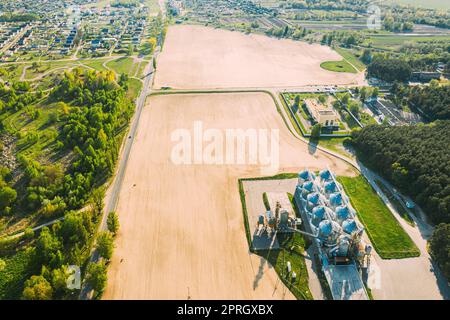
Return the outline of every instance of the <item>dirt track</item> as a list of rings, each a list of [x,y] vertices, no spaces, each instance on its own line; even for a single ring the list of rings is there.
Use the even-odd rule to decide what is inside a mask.
[[[192,130],[194,121],[201,120],[205,128],[225,129],[230,128],[272,128],[280,130],[280,171],[294,172],[307,166],[311,169],[318,169],[328,165],[339,174],[350,174],[350,169],[346,164],[317,151],[312,156],[303,143],[295,139],[285,126],[270,96],[262,93],[242,93],[236,94],[180,95],[157,96],[149,98],[143,111],[119,198],[118,211],[121,226],[108,276],[108,285],[104,299],[185,299],[189,297],[195,299],[293,299],[292,295],[279,280],[274,270],[258,256],[249,253],[245,233],[237,181],[239,177],[260,176],[259,166],[229,165],[175,165],[170,158],[172,147],[176,144],[169,139],[173,130],[181,128]]]
[[[229,88],[252,88],[261,87],[284,88],[311,85],[341,85],[364,84],[364,74],[360,73],[356,74],[332,72],[322,69],[320,63],[326,61],[342,60],[341,56],[326,46],[284,39],[277,39],[255,34],[246,35],[242,33],[204,27],[200,26],[178,25],[169,28],[163,51],[158,60],[158,71],[155,78],[155,88],[170,87],[178,89]]]

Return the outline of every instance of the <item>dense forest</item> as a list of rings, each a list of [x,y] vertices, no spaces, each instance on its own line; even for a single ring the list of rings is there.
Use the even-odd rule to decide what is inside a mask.
[[[22,208],[26,208],[30,215],[51,218],[64,216],[64,220],[42,229],[37,238],[30,228],[20,237],[0,242],[0,260],[13,261],[19,257],[24,257],[23,262],[11,264],[15,266],[13,270],[7,270],[0,278],[0,298],[51,299],[76,298],[79,291],[67,289],[66,282],[69,275],[68,265],[76,265],[87,271],[86,281],[100,294],[106,282],[106,271],[105,260],[91,265],[85,265],[90,254],[95,232],[103,205],[103,194],[100,187],[113,172],[123,135],[133,111],[134,105],[126,95],[125,82],[116,83],[114,72],[99,72],[74,69],[63,76],[60,83],[43,99],[45,104],[58,106],[59,113],[53,114],[44,125],[54,125],[58,132],[50,145],[55,145],[60,160],[53,163],[42,163],[35,158],[19,153],[17,157],[22,177],[18,183],[11,183],[11,171],[3,166],[0,171],[0,198],[2,215],[18,215]],[[34,93],[16,95],[14,87],[9,88],[3,87],[1,114],[13,113],[19,108],[24,108],[36,98]],[[108,261],[112,250],[112,235],[118,227],[114,226],[111,233],[100,233],[97,248],[103,257]],[[39,137],[38,133],[31,133],[34,138],[30,143],[35,143]],[[20,265],[23,270],[17,275],[16,265]],[[20,279],[24,274],[28,279]]]
[[[407,81],[411,78],[412,70],[409,64],[403,60],[397,59],[374,59],[374,61],[370,63],[367,70],[369,75],[370,76],[389,82],[399,81],[403,82]]]
[[[440,86],[433,82],[428,86],[405,86],[399,83],[395,83],[391,88],[391,92],[394,96],[395,102],[407,104],[411,108],[426,116],[430,120],[450,120],[450,85]]]
[[[438,264],[444,275],[448,279],[450,279],[450,224],[445,224],[443,223],[438,225],[435,229],[431,238],[429,242],[431,255]]]
[[[435,72],[439,64],[450,65],[450,45],[442,43],[433,43],[433,45],[415,44],[404,44],[401,49],[401,54],[382,54],[378,53],[373,55],[372,57],[370,53],[364,55],[370,55],[370,59],[362,58],[365,63],[370,63],[367,70],[369,75],[376,78],[389,82],[399,81],[404,82],[411,80],[412,72],[430,71]],[[427,50],[433,50],[433,52],[427,52]]]
[[[370,167],[374,169],[390,181],[403,192],[411,196],[424,210],[431,222],[439,224],[435,229],[429,242],[430,246],[430,254],[437,263],[445,276],[450,280],[450,151],[449,147],[450,143],[450,121],[438,120],[428,125],[404,126],[397,126],[391,127],[387,126],[371,125],[359,131],[353,132],[352,142],[356,149],[360,158]]]
[[[450,121],[437,121],[429,125],[403,126],[394,127],[371,125],[353,134],[353,143],[362,159],[372,168],[383,175],[402,191],[409,195],[419,204],[434,223],[450,223],[450,151],[448,147],[450,143]]]

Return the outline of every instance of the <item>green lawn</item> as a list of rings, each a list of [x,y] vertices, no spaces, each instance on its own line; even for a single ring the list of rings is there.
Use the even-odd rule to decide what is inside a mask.
[[[347,49],[341,48],[336,48],[336,51],[345,59],[360,71],[362,71],[366,69],[366,67],[363,62],[358,59],[352,52],[352,51]]]
[[[378,48],[388,50],[399,50],[404,44],[406,42],[419,43],[417,42],[423,43],[439,41],[440,42],[450,42],[450,36],[444,36],[440,35],[436,36],[418,36],[404,35],[382,34],[378,35],[371,35],[370,38],[365,41],[365,45],[368,45],[370,43],[373,48]]]
[[[320,137],[318,145],[320,146],[335,152],[350,158],[354,158],[354,155],[348,151],[347,150],[344,145],[350,138],[349,137],[337,138]]]
[[[134,99],[137,98],[142,87],[142,82],[136,79],[132,78],[131,77],[128,81],[128,90],[127,94],[130,98]]]
[[[34,69],[31,65],[26,69],[25,76],[26,79],[33,79],[43,74],[51,71],[52,70],[66,67],[68,68],[73,67],[79,65],[75,62],[71,61],[53,61],[49,62],[38,62],[38,67]]]
[[[357,70],[345,60],[340,60],[342,61],[327,61],[320,64],[321,67],[326,70],[336,72],[338,72],[357,73]]]
[[[355,177],[338,177],[337,179],[343,186],[353,206],[358,213],[358,217],[364,225],[367,233],[377,253],[384,259],[394,259],[420,256],[420,252],[409,236],[403,229],[399,223],[366,180],[361,176]]]
[[[406,210],[399,201],[386,187],[381,181],[377,180],[374,181],[377,185],[389,199],[391,203],[403,219],[409,224],[413,226],[414,226],[414,222],[412,218],[411,218]]]
[[[133,70],[135,70],[133,65],[134,63],[132,58],[128,57],[122,57],[107,63],[107,66],[114,70],[117,74],[126,74],[130,76],[133,76]]]
[[[90,67],[98,71],[105,71],[107,70],[103,65],[106,59],[90,59],[88,60],[81,60],[80,63]]]

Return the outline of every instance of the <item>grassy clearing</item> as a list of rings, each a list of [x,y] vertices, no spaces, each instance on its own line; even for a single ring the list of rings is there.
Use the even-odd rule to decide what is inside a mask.
[[[374,181],[377,185],[387,197],[391,203],[400,215],[406,222],[412,226],[414,226],[415,225],[413,220],[410,216],[406,210],[396,197],[394,196],[390,190],[386,188],[386,187],[381,181],[377,180]]]
[[[347,150],[345,146],[348,142],[351,139],[347,137],[339,138],[335,138],[321,137],[319,140],[318,145],[325,148],[350,158],[355,158],[355,157],[351,152]]]
[[[359,60],[350,50],[341,48],[336,48],[335,50],[346,60],[350,63],[360,71],[364,71],[366,68],[366,67],[363,62]]]
[[[18,154],[23,154],[37,160],[42,163],[46,163],[49,158],[55,155],[56,139],[59,129],[58,122],[52,122],[50,118],[52,114],[61,115],[63,111],[61,106],[57,104],[48,104],[41,102],[10,114],[6,113],[0,118],[2,120],[6,130],[12,134],[18,134],[17,150]],[[34,115],[37,111],[38,116]]]
[[[128,90],[127,95],[132,99],[133,99],[137,98],[142,88],[142,82],[136,79],[132,78],[131,77],[128,81]]]
[[[334,72],[336,72],[357,73],[357,70],[345,60],[340,60],[342,61],[327,61],[320,64],[320,67],[326,70]]]
[[[365,43],[366,46],[370,43],[373,48],[376,48],[388,50],[399,50],[403,46],[405,42],[418,43],[422,43],[438,41],[444,41],[448,43],[450,40],[450,36],[418,36],[404,35],[380,34],[378,35],[371,35],[369,39]]]
[[[26,70],[25,75],[25,79],[33,79],[45,73],[48,73],[55,69],[68,68],[74,67],[78,65],[78,63],[71,61],[52,61],[50,62],[38,62],[37,68],[34,68],[30,65]]]
[[[23,69],[25,66],[29,66],[32,64],[28,64],[22,63],[20,64],[0,65],[0,77],[5,81],[18,81],[22,75]]]
[[[133,70],[134,70],[133,66],[134,62],[132,58],[128,57],[123,57],[115,60],[113,60],[107,63],[107,66],[112,69],[118,74],[126,74],[130,76],[133,76]]]
[[[355,177],[338,177],[337,179],[343,186],[350,199],[351,203],[358,213],[358,217],[364,225],[367,233],[378,254],[384,259],[396,259],[420,256],[420,252],[414,243],[398,222],[367,181],[361,176]]]
[[[105,61],[105,59],[92,59],[90,60],[81,60],[80,63],[82,63],[82,64],[90,67],[98,71],[107,71],[107,70],[103,65],[103,64]]]

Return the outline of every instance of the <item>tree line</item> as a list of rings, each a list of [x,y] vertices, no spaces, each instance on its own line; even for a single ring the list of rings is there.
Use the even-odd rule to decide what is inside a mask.
[[[433,223],[450,223],[450,151],[448,147],[450,143],[450,137],[448,133],[450,129],[450,121],[437,121],[429,125],[399,126],[392,127],[381,125],[371,125],[353,133],[353,143],[360,157],[372,168],[379,172],[401,190],[412,197],[424,210]]]
[[[381,174],[403,192],[413,198],[421,207],[430,220],[437,225],[429,241],[431,255],[437,263],[445,276],[450,280],[450,149],[449,120],[438,120],[428,125],[400,126],[371,125],[352,133],[352,142],[360,158],[369,166]]]
[[[400,83],[395,83],[391,88],[391,92],[393,96],[393,101],[398,104],[408,105],[412,109],[421,114],[426,116],[430,120],[450,120],[450,85],[440,85],[432,80],[429,86],[406,86]]]
[[[85,279],[97,293],[101,293],[106,283],[106,263],[112,254],[113,243],[112,239],[118,228],[117,216],[113,213],[108,219],[108,231],[100,233],[95,246],[103,259],[98,263],[85,265],[90,253],[103,205],[103,194],[100,190],[103,183],[113,172],[122,138],[133,112],[134,104],[126,95],[124,81],[116,82],[114,72],[83,71],[79,68],[64,74],[60,82],[49,94],[46,105],[56,104],[62,112],[55,118],[49,117],[49,121],[55,121],[57,125],[56,147],[70,162],[64,165],[59,161],[49,164],[42,164],[36,159],[20,153],[17,157],[23,177],[16,191],[10,183],[11,173],[7,168],[0,167],[0,209],[9,214],[15,214],[15,204],[18,192],[23,193],[21,206],[26,207],[30,212],[49,218],[64,216],[64,220],[42,229],[37,240],[30,228],[22,238],[31,251],[32,262],[27,268],[32,275],[24,284],[23,299],[70,299],[78,297],[78,290],[68,290],[66,283],[69,276],[69,265],[79,265],[86,275]],[[16,94],[14,87],[8,88],[0,86],[0,94],[3,112],[16,110],[20,101],[26,109],[26,103],[34,101],[35,97],[33,93]]]

